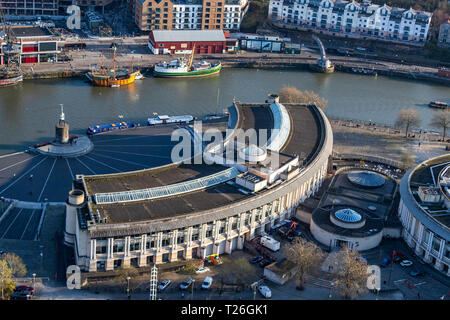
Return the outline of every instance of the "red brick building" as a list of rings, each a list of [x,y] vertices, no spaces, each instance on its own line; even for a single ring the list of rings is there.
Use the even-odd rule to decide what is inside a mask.
[[[148,46],[151,52],[155,54],[187,54],[191,53],[194,43],[195,43],[195,54],[201,54],[224,53],[226,49],[226,38],[224,32],[221,30],[153,30],[150,32]]]

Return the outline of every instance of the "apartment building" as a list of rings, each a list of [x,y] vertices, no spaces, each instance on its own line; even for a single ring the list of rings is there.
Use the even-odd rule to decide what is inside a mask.
[[[398,42],[408,42],[423,45],[426,40],[430,25],[432,13],[410,9],[405,9],[387,6],[386,4],[382,6],[373,4],[369,1],[362,2],[338,0],[270,0],[268,15],[274,24],[291,29],[310,30],[332,35],[366,39],[380,39]]]
[[[217,30],[223,29],[230,30],[239,30],[241,22],[248,8],[248,0],[144,0],[135,0],[133,4],[132,9],[136,25],[143,31],[148,30]]]
[[[2,10],[5,15],[57,15],[59,2],[58,0],[0,0],[0,10]]]
[[[438,45],[442,47],[449,47],[450,49],[450,18],[447,23],[445,23],[441,24],[439,34],[438,41]]]

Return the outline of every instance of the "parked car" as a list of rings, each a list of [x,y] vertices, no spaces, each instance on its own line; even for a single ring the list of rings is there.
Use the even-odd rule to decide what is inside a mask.
[[[258,292],[259,290],[260,294],[266,298],[271,298],[271,292],[270,288],[264,285],[259,285],[258,288]]]
[[[160,284],[158,285],[158,289],[159,291],[163,291],[165,289],[171,284],[171,280],[162,280]]]
[[[193,279],[190,277],[186,278],[180,285],[180,289],[183,290],[188,289],[193,282]]]
[[[413,277],[420,277],[425,275],[425,272],[414,269],[412,270],[411,270],[409,274]]]
[[[260,262],[265,258],[262,256],[257,256],[259,257],[255,257],[250,260],[250,263],[255,264]]]
[[[202,289],[210,289],[213,280],[212,277],[208,276],[207,276],[204,280],[202,284]]]
[[[200,267],[195,271],[197,274],[204,273],[209,271],[211,270],[207,267]]]
[[[34,293],[34,288],[30,286],[21,285],[23,286],[17,286],[14,291],[17,292],[25,293],[28,294],[33,295]]]
[[[392,261],[388,258],[384,258],[381,262],[380,266],[383,267],[387,267],[391,262]]]
[[[400,262],[400,265],[403,267],[408,267],[414,264],[413,263],[413,262],[409,260],[404,260]]]

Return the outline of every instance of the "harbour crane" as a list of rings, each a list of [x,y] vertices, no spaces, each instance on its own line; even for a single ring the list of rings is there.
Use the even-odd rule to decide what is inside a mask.
[[[334,65],[332,65],[331,61],[327,58],[324,46],[320,39],[315,35],[311,36],[315,41],[319,47],[321,56],[317,61],[317,66],[321,72],[329,73],[334,72]]]
[[[3,10],[0,10],[0,24],[2,25],[3,41],[1,51],[4,56],[4,63],[5,67],[4,74],[11,76],[12,75],[17,76],[22,74],[20,67],[20,56],[21,50],[20,41],[15,37],[14,33],[11,28],[11,26],[7,23],[4,15]]]

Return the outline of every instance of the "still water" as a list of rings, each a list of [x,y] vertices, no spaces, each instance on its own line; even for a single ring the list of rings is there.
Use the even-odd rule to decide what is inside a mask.
[[[32,144],[52,139],[54,135],[54,126],[59,116],[60,104],[64,104],[64,112],[74,134],[83,134],[88,125],[107,123],[123,119],[144,124],[147,118],[155,113],[174,115],[189,114],[197,116],[221,112],[232,103],[233,98],[248,102],[263,102],[269,93],[275,93],[284,85],[295,86],[302,90],[312,90],[329,100],[326,114],[330,117],[372,121],[384,124],[393,124],[400,109],[407,107],[416,108],[422,117],[422,128],[430,128],[429,122],[435,110],[430,109],[427,105],[430,100],[441,100],[450,102],[450,88],[430,83],[383,77],[376,77],[338,73],[328,75],[312,73],[305,71],[281,71],[250,69],[224,69],[219,77],[196,79],[159,79],[151,77],[122,88],[107,88],[93,87],[88,83],[80,79],[50,80],[28,80],[15,87],[0,88],[0,154],[21,151]]]

